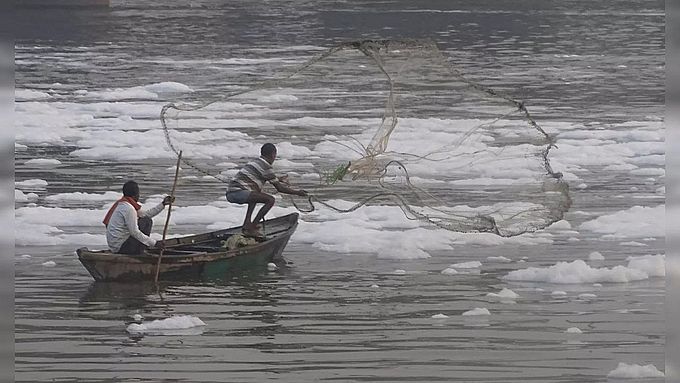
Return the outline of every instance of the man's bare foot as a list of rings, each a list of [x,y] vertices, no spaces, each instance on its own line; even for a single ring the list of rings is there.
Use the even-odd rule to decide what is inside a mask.
[[[244,225],[242,229],[242,233],[247,237],[260,238],[264,238],[264,235],[258,230],[257,225],[252,224],[250,225]]]

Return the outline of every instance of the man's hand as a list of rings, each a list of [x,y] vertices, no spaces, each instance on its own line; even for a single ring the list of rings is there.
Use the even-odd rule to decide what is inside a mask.
[[[174,203],[175,199],[175,197],[173,196],[166,196],[163,200],[162,202],[164,206],[166,206],[172,203]]]
[[[161,249],[165,249],[165,242],[162,240],[157,240],[155,246],[154,244],[154,248]]]

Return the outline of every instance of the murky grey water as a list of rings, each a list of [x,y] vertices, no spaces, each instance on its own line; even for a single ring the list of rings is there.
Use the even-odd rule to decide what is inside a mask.
[[[556,233],[552,245],[458,245],[452,253],[441,253],[424,260],[381,260],[371,255],[331,253],[292,243],[285,255],[296,263],[294,268],[273,273],[263,271],[218,281],[163,285],[95,283],[73,255],[73,246],[22,246],[15,254],[33,254],[32,260],[17,259],[15,266],[15,344],[16,382],[151,382],[372,381],[603,382],[618,362],[654,364],[662,370],[664,358],[664,280],[599,286],[596,300],[574,299],[581,292],[592,292],[592,286],[507,283],[500,279],[517,264],[485,263],[479,274],[443,275],[439,272],[453,262],[496,256],[529,257],[521,267],[550,265],[563,260],[581,259],[593,249],[608,254],[603,266],[621,265],[628,256],[664,253],[663,237],[648,241],[644,249],[601,240],[598,235],[581,232],[578,243]],[[661,1],[631,1],[603,4],[577,0],[565,2],[408,2],[267,2],[243,3],[192,2],[192,7],[124,2],[107,11],[18,10],[16,87],[45,89],[55,81],[73,89],[123,87],[171,80],[191,84],[206,94],[217,94],[234,85],[249,83],[221,60],[228,58],[273,58],[298,62],[304,46],[327,46],[356,37],[432,37],[465,74],[540,107],[533,111],[538,121],[578,121],[584,124],[636,121],[663,114],[664,15]],[[126,162],[113,167],[105,160],[84,161],[69,155],[73,147],[33,146],[16,154],[16,181],[38,177],[49,182],[47,193],[111,191],[132,170]],[[597,215],[638,205],[663,203],[663,196],[653,192],[663,184],[663,177],[650,184],[645,177],[595,169],[583,179],[589,188],[573,193],[573,207],[566,217],[574,227],[587,219],[573,212],[584,211]],[[200,336],[131,336],[124,330],[136,313],[149,320],[182,313],[198,316],[208,325]],[[133,167],[150,195],[166,189],[167,162],[152,160]],[[224,191],[213,182],[196,180],[186,197],[188,205],[217,199]],[[488,302],[485,293],[509,286],[523,297],[513,304]],[[57,158],[64,164],[54,171],[24,166],[25,159]],[[464,318],[461,313],[475,307],[488,307],[493,316]],[[40,262],[64,253],[55,268],[41,268]],[[551,290],[566,290],[571,298],[552,297]],[[177,229],[190,234],[204,228],[188,225]],[[585,334],[565,334],[568,327],[579,327]],[[448,320],[431,319],[437,313],[447,313]],[[209,67],[197,73],[196,66],[203,60]],[[93,227],[69,227],[74,231],[92,231]],[[408,270],[406,275],[394,275],[394,269]]]

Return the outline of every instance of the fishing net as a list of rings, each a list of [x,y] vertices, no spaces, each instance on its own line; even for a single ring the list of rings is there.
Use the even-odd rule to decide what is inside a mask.
[[[287,153],[299,161],[282,161],[291,174],[317,173],[316,185],[307,188],[313,193],[305,204],[293,201],[294,206],[304,212],[313,211],[317,203],[339,212],[350,212],[368,204],[399,206],[408,218],[425,221],[444,229],[459,232],[489,232],[504,236],[512,236],[541,229],[560,219],[570,206],[568,184],[550,167],[549,152],[554,145],[552,139],[535,121],[523,103],[482,84],[484,80],[463,76],[432,41],[416,40],[363,40],[341,44],[324,51],[300,64],[299,60],[261,61],[247,72],[243,69],[227,88],[220,89],[220,94],[165,105],[160,115],[168,146],[175,152],[184,151],[183,162],[199,172],[226,182],[238,167],[235,162],[223,162],[221,167],[214,162],[229,152],[243,153],[243,146],[251,145],[250,155],[258,154],[260,143],[267,141],[278,143],[280,156]],[[188,129],[194,131],[191,140],[185,139]]]

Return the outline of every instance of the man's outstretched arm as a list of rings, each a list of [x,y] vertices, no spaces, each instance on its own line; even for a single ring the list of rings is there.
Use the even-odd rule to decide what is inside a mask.
[[[284,183],[279,181],[275,181],[271,183],[276,189],[278,191],[282,193],[295,195],[302,196],[306,196],[309,194],[304,190],[299,190],[291,188],[291,187]]]

